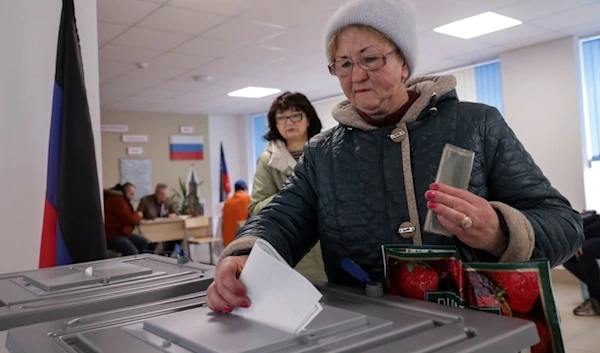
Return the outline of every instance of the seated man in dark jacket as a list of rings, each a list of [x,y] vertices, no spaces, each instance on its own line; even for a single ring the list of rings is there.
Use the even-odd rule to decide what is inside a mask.
[[[154,194],[147,195],[140,199],[137,211],[142,213],[144,219],[149,220],[153,220],[157,218],[164,218],[168,217],[170,218],[177,217],[177,213],[176,204],[168,196],[168,185],[161,183],[156,185]],[[167,252],[172,252],[178,241],[169,241],[163,243],[163,250]]]
[[[595,211],[582,212],[584,227],[585,240],[583,246],[578,250],[577,254],[565,263],[564,267],[568,270],[580,280],[587,285],[590,297],[574,309],[574,314],[580,316],[593,316],[600,315],[600,268],[598,264],[600,257],[600,218]]]
[[[177,217],[177,206],[168,196],[168,186],[162,183],[156,184],[155,193],[145,196],[140,199],[137,211],[142,213],[144,219],[151,220],[158,218],[173,217]]]

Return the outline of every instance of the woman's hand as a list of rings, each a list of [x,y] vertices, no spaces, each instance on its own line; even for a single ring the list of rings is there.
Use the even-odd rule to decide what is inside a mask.
[[[441,184],[432,184],[425,194],[426,199],[428,200],[427,207],[436,214],[441,225],[454,234],[461,241],[468,246],[485,251],[499,258],[507,248],[507,240],[501,229],[497,213],[491,206],[488,201],[468,191]]]
[[[250,304],[250,300],[246,295],[244,285],[238,279],[239,276],[249,256],[229,256],[221,261],[216,271],[213,283],[208,287],[207,294],[207,304],[210,309],[216,312],[231,312],[234,308],[239,307],[247,308]]]

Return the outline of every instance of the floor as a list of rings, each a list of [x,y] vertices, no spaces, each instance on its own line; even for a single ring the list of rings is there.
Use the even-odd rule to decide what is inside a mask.
[[[206,263],[206,264],[210,263],[210,258],[212,255],[213,262],[215,265],[218,260],[218,254],[221,254],[224,248],[222,243],[214,243],[213,246],[213,251],[211,255],[210,253],[208,244],[194,244],[190,245],[190,255],[193,261],[197,262]]]
[[[556,304],[559,309],[562,320],[561,328],[565,343],[566,353],[596,353],[600,352],[600,316],[588,318],[577,317],[572,314],[572,309],[582,302],[581,297],[580,287],[576,285],[560,283],[555,283],[554,287]],[[4,348],[6,332],[0,332],[0,353],[9,353]],[[208,252],[204,248],[205,252],[199,251],[199,256],[206,256]]]
[[[600,316],[594,317],[578,317],[573,315],[572,309],[582,302],[580,287],[577,285],[558,283],[554,283],[555,300],[561,316],[561,329],[565,346],[566,353],[596,353],[600,352]]]

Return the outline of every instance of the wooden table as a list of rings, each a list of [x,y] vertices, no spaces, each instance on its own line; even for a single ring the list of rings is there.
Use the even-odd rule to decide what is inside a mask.
[[[143,220],[139,225],[139,229],[143,236],[147,239],[149,243],[160,243],[168,241],[181,241],[184,249],[189,255],[189,246],[187,242],[187,234],[185,224],[185,220],[180,218],[158,218],[154,220]]]
[[[178,218],[160,218],[153,220],[142,220],[139,226],[140,232],[147,238],[150,243],[154,243],[178,240],[184,240],[186,235],[185,220]]]
[[[212,218],[207,217],[203,216],[193,217],[185,219],[185,229],[186,227],[188,237],[196,238],[199,237],[205,237],[212,236],[212,221],[211,223]]]
[[[212,265],[212,243],[219,242],[222,240],[212,237],[212,224],[210,218],[203,216],[198,217],[182,218],[160,218],[153,220],[144,220],[139,224],[139,229],[143,236],[151,243],[157,243],[169,241],[182,241],[182,245],[187,254],[191,255],[189,243],[200,244],[209,244],[210,257]]]

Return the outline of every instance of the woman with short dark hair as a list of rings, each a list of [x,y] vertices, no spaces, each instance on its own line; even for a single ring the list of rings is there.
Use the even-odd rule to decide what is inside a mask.
[[[251,216],[258,214],[271,200],[279,191],[292,172],[303,152],[303,148],[306,142],[321,131],[322,125],[313,106],[307,98],[301,93],[295,93],[285,92],[276,98],[272,104],[268,113],[268,120],[269,130],[264,137],[269,143],[266,149],[259,158],[253,183],[249,212]],[[298,271],[310,279],[326,280],[319,243],[318,243],[296,267]]]
[[[268,120],[269,130],[264,137],[269,143],[266,149],[259,158],[252,189],[252,199],[249,209],[251,216],[259,213],[271,200],[291,174],[302,153],[304,144],[311,138],[320,132],[322,127],[321,123],[314,108],[306,97],[300,93],[286,92],[276,98],[272,104],[267,116]]]
[[[303,118],[308,122],[306,132],[308,140],[320,132],[322,128],[320,120],[314,108],[308,99],[302,93],[295,93],[285,92],[274,100],[268,113],[269,130],[265,136],[266,141],[273,141],[277,140],[288,141],[278,127],[284,125],[282,118],[278,118],[277,112],[284,113],[282,112],[289,110],[304,113]],[[296,118],[299,122],[301,118],[297,114]],[[290,118],[289,120],[294,123],[297,122]]]

